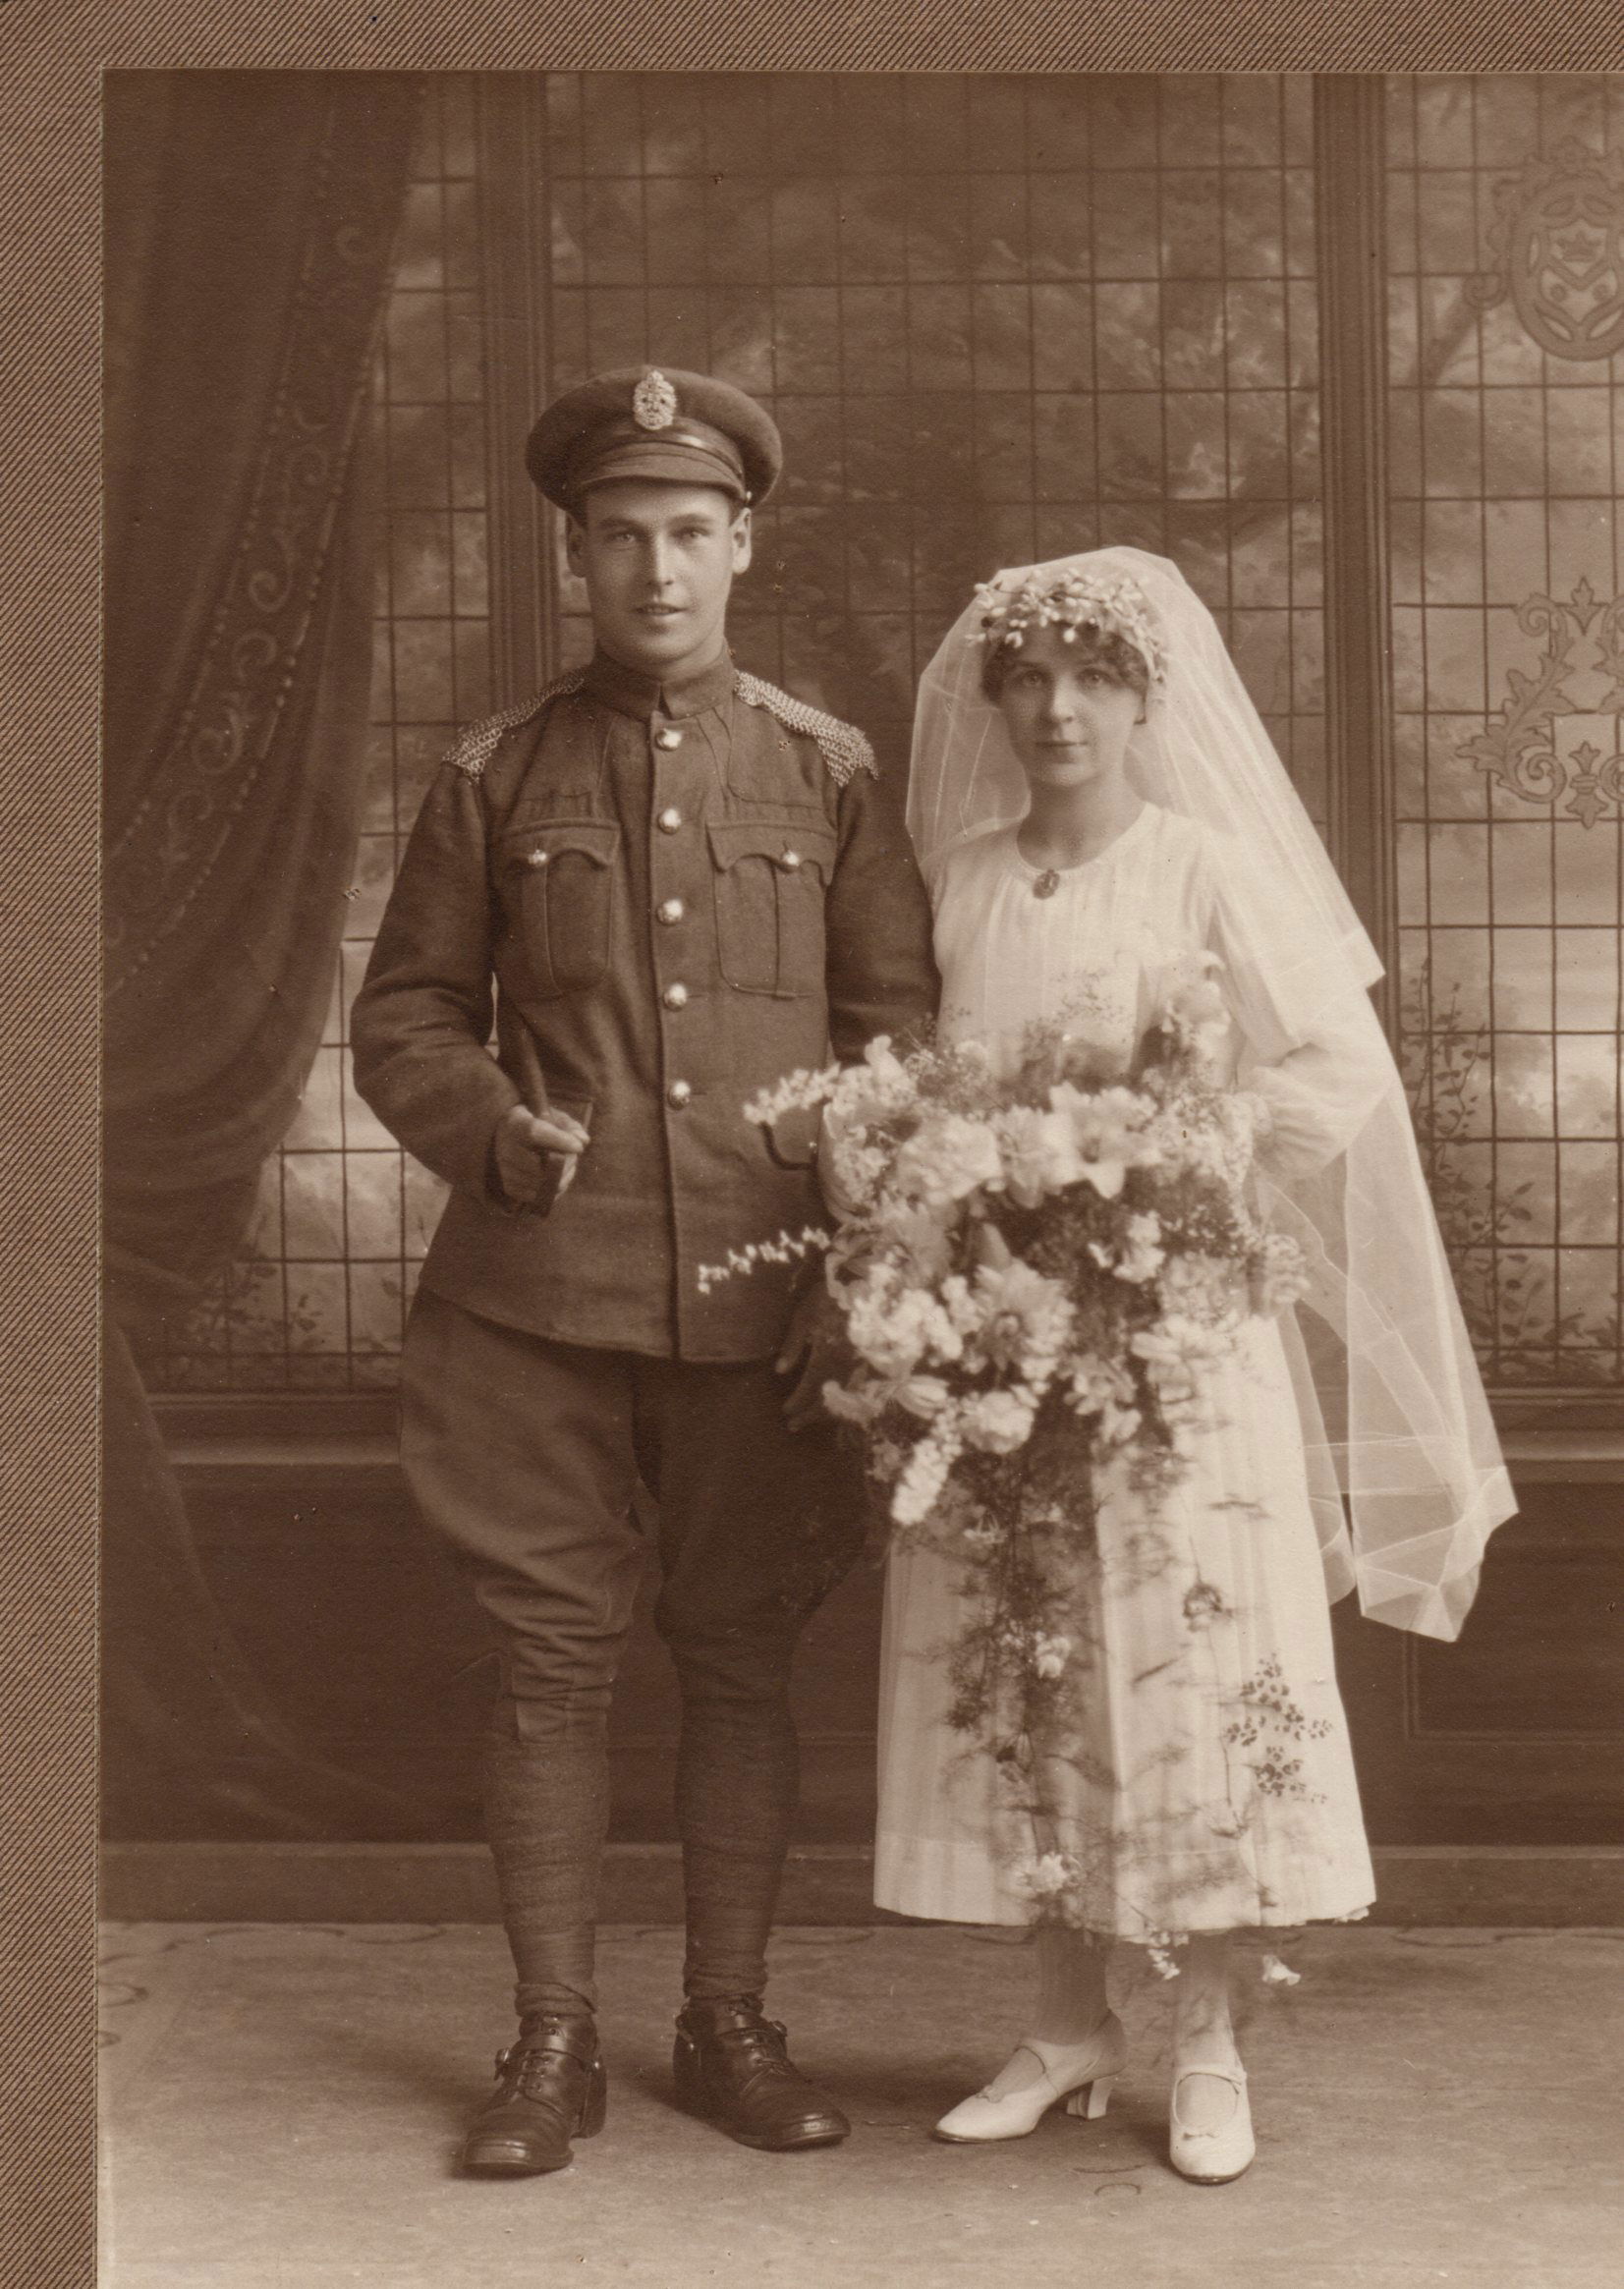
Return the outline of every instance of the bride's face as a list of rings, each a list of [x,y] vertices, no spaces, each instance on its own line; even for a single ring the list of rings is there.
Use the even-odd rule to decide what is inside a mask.
[[[1029,632],[1004,679],[998,702],[1016,754],[1033,788],[1069,789],[1108,780],[1121,774],[1131,734],[1141,715],[1141,697],[1076,644],[1068,644],[1056,628]]]

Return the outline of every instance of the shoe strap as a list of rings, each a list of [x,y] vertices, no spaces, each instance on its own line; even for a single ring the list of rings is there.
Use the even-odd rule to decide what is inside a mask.
[[[1229,2084],[1241,2100],[1245,2097],[1248,2078],[1244,2069],[1237,2064],[1234,2068],[1217,2065],[1199,2064],[1178,2069],[1173,2078],[1170,2108],[1171,2118],[1181,2137],[1189,2139],[1213,2139],[1228,2135],[1229,2123],[1212,2129],[1195,2129],[1180,2123],[1178,2116],[1178,2097],[1180,2086],[1186,2079],[1198,2075],[1207,2075]]]
[[[742,1997],[702,2001],[687,2005],[679,2016],[679,2028],[691,2038],[713,2040],[743,2037],[769,2037],[783,2042],[788,2037],[785,2024],[765,2017],[758,1997]]]
[[[1215,2064],[1195,2063],[1176,2068],[1173,2080],[1175,2092],[1179,2083],[1193,2075],[1208,2075],[1228,2083],[1239,2092],[1246,2087],[1248,2078],[1245,2070],[1238,2063],[1232,2067]]]
[[[597,2036],[593,2022],[556,2018],[544,2018],[526,2025],[512,2044],[497,2054],[497,2073],[504,2073],[515,2061],[537,2059],[570,2058],[589,2068],[597,2058]]]
[[[1055,2066],[1044,2059],[1033,2040],[1024,2040],[1017,2044],[1013,2057],[1024,2051],[1038,2063],[1041,2078],[1060,2095],[1067,2095],[1092,2079],[1121,2071],[1111,2061],[1111,2056],[1124,2046],[1124,2037],[1114,2014],[1108,2012],[1090,2040],[1097,2043],[1101,2063],[1090,2066],[1081,2082],[1063,2087],[1057,2082]],[[1055,2045],[1074,2050],[1083,2050],[1084,2044]]]
[[[783,2022],[766,2019],[755,1998],[741,1998],[691,2016],[686,2010],[679,2023],[687,2038],[699,2045],[709,2045],[744,2059],[752,2070],[751,2084],[764,2077],[798,2079],[798,2072],[787,2056],[787,2028]]]

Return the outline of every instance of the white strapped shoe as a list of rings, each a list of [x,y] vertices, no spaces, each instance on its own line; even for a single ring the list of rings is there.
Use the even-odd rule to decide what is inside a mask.
[[[1237,2178],[1251,2166],[1256,2150],[1245,2073],[1238,2063],[1232,2067],[1204,2063],[1175,2072],[1171,2094],[1169,2153],[1172,2164],[1182,2175],[1196,2183],[1222,2184]],[[1230,2084],[1237,2101],[1229,2120],[1217,2129],[1192,2129],[1180,2123],[1178,2108],[1179,2090],[1183,2081],[1200,2073]]]
[[[935,2125],[932,2136],[947,2143],[979,2143],[1029,2136],[1045,2113],[1063,2101],[1069,2115],[1093,2120],[1104,2115],[1110,2094],[1126,2065],[1127,2045],[1125,2032],[1114,2014],[1108,2014],[1089,2043],[1066,2047],[1069,2055],[1049,2065],[1030,2042],[1017,2045],[1038,2061],[1040,2072],[1035,2083],[999,2097],[983,2090],[963,2100]]]

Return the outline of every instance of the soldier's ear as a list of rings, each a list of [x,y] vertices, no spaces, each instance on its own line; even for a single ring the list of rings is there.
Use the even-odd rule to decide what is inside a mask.
[[[732,569],[736,576],[747,570],[752,560],[753,544],[752,511],[746,504],[740,510],[731,529],[732,546]]]
[[[584,525],[572,514],[567,514],[565,543],[566,560],[570,571],[579,577],[584,573],[584,550],[586,534]]]

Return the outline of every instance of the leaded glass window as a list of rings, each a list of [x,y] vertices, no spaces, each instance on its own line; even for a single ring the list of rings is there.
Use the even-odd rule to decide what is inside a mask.
[[[1486,1374],[1502,1387],[1620,1383],[1620,905],[1624,866],[1624,542],[1616,511],[1624,423],[1624,287],[1614,251],[1624,215],[1624,83],[1596,79],[1403,79],[1388,85],[1389,432],[1401,1006],[1406,1060],[1433,1189]]]

